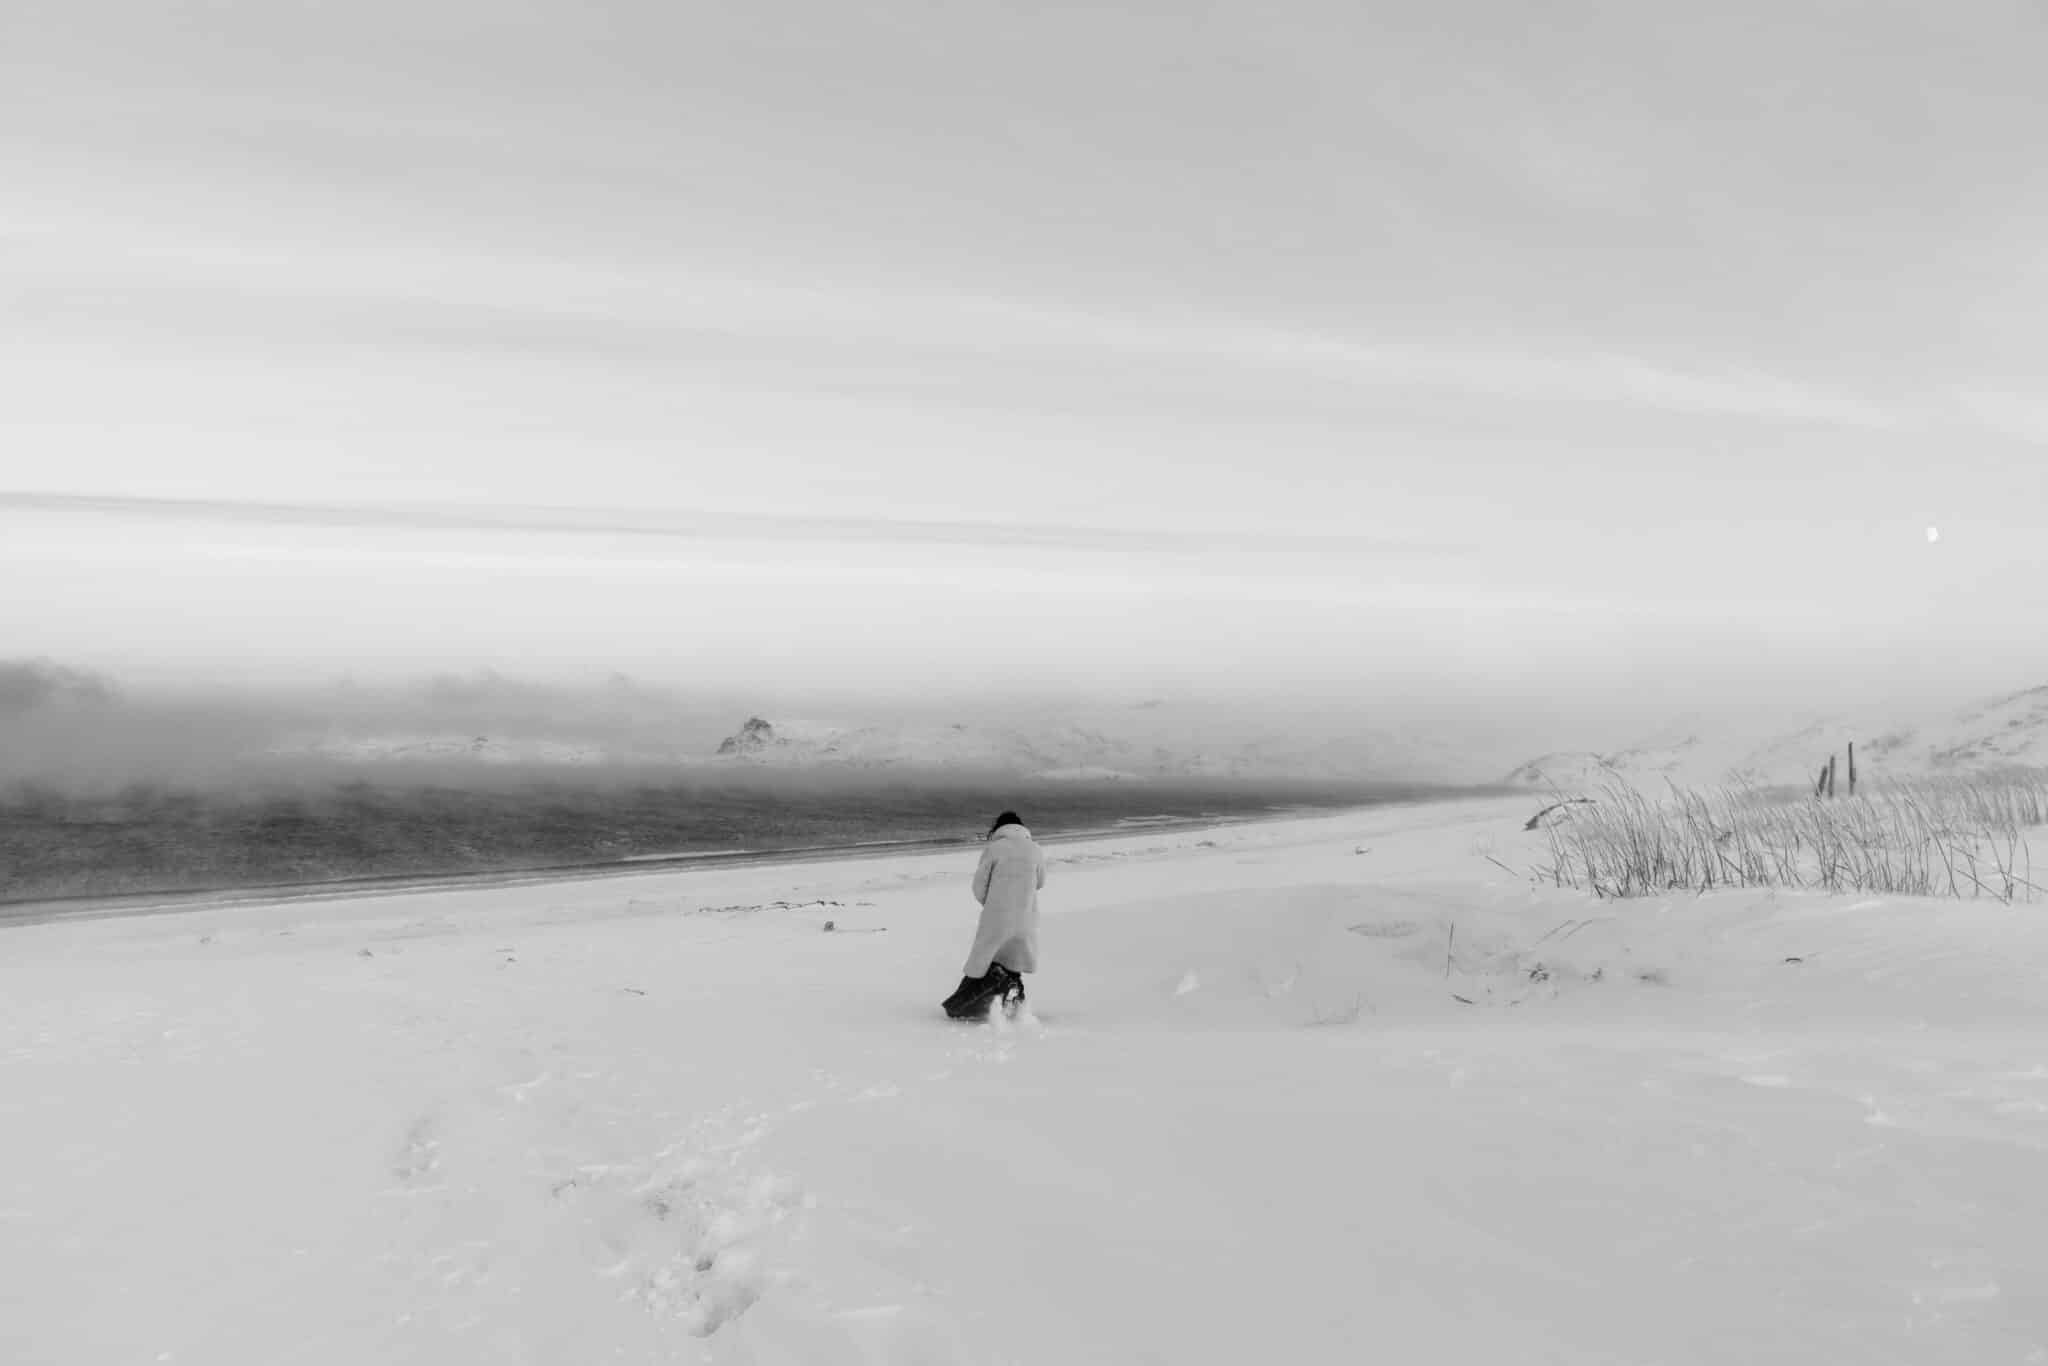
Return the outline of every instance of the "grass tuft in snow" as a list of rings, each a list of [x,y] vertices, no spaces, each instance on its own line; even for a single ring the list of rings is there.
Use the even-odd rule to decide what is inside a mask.
[[[1885,784],[1852,798],[1826,800],[1748,787],[1701,792],[1675,788],[1661,801],[1617,784],[1592,804],[1576,805],[1547,826],[1550,862],[1538,875],[1554,884],[1616,898],[1686,890],[1753,887],[2031,901],[2043,890],[2035,878],[2027,835],[2048,825],[2048,771],[2010,770]]]

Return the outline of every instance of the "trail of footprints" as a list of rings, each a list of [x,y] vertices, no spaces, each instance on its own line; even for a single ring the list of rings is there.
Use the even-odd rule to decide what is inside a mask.
[[[506,1179],[537,1181],[544,1220],[581,1231],[591,1274],[615,1286],[619,1301],[670,1322],[692,1337],[708,1338],[730,1328],[777,1286],[791,1280],[774,1265],[775,1242],[817,1204],[793,1181],[760,1165],[753,1153],[777,1120],[836,1104],[887,1104],[899,1099],[911,1083],[883,1078],[865,1084],[820,1072],[805,1095],[768,1114],[732,1107],[704,1116],[686,1133],[644,1159],[527,1173]],[[450,1118],[438,1106],[419,1114],[396,1140],[388,1158],[389,1194],[438,1201],[489,1198],[471,1184],[450,1180],[466,1163],[451,1168],[445,1142]],[[1009,1061],[1022,1038],[1047,1032],[1029,1013],[964,1029],[924,1082],[942,1082],[960,1071]],[[494,1259],[489,1244],[425,1247],[413,1261],[414,1274],[443,1293],[483,1287]],[[547,1077],[496,1090],[496,1104],[518,1111],[527,1127],[543,1120],[528,1099]]]
[[[568,1187],[593,1202],[599,1239],[611,1260],[600,1273],[623,1283],[622,1297],[654,1313],[681,1319],[694,1336],[709,1337],[732,1325],[785,1278],[769,1261],[772,1240],[784,1225],[816,1207],[816,1201],[790,1179],[759,1167],[748,1156],[777,1119],[811,1111],[826,1103],[861,1104],[886,1103],[903,1095],[901,1084],[884,1079],[859,1088],[827,1074],[814,1078],[820,1091],[786,1105],[778,1114],[744,1117],[732,1110],[709,1118],[699,1134],[671,1145],[642,1168],[601,1171]],[[1028,1013],[1015,1020],[992,1021],[951,1052],[957,1066],[1009,1061],[1019,1036],[1045,1031]],[[941,1080],[953,1074],[950,1066],[927,1079]],[[720,1130],[733,1131],[722,1140],[712,1137]]]

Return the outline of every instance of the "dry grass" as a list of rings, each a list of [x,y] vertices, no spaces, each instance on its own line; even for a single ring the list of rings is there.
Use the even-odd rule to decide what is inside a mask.
[[[2042,890],[2034,875],[2027,835],[2048,826],[2048,771],[2012,770],[1878,785],[1855,797],[1830,800],[1751,788],[1699,793],[1674,788],[1669,798],[1657,801],[1630,789],[1613,786],[1594,804],[1569,806],[1548,828],[1551,863],[1539,877],[1608,898],[1747,887],[1785,887],[1820,891],[2032,901]]]

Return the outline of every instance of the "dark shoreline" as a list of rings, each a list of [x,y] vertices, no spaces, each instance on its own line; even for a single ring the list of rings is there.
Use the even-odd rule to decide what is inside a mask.
[[[1301,810],[1326,810],[1462,794],[1460,790],[1412,783],[1212,780],[1073,785],[960,773],[770,773],[654,783],[637,774],[545,775],[494,773],[459,774],[464,780],[322,781],[319,775],[208,786],[141,783],[72,792],[24,783],[0,794],[0,924],[35,907],[156,904],[236,893],[285,897],[302,891],[441,884],[460,877],[535,878],[833,856],[861,851],[910,852],[977,840],[994,811],[1020,809],[1040,836],[1102,835]]]
[[[683,852],[590,863],[571,863],[514,869],[365,875],[323,880],[48,897],[0,902],[0,930],[64,922],[172,914],[242,905],[362,899],[379,896],[459,891],[652,876],[733,868],[852,861],[977,848],[978,838],[932,837],[919,839],[742,851]],[[1143,819],[1134,823],[1040,834],[1041,844],[1054,846],[1157,834],[1179,834],[1411,806],[1445,804],[1484,794],[1476,792],[1450,792],[1329,806],[1299,806],[1253,813]]]
[[[978,840],[935,836],[924,839],[764,850],[720,851],[632,857],[604,863],[571,863],[505,870],[412,874],[376,874],[309,882],[272,883],[102,895],[89,894],[0,903],[0,928],[76,919],[119,918],[132,915],[161,914],[251,903],[268,904],[325,900],[350,900],[384,895],[536,885],[757,866],[790,865],[975,848]],[[1038,836],[1040,844],[1055,845],[1160,832],[1180,833],[1299,818],[1312,813],[1296,811],[1266,815],[1172,819],[1125,830],[1111,827]]]

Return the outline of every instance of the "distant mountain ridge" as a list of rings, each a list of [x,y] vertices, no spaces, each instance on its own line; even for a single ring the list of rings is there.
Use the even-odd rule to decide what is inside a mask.
[[[365,766],[441,762],[562,766],[632,764],[699,773],[771,770],[783,771],[974,772],[1067,782],[1109,782],[1175,779],[1264,779],[1351,780],[1412,779],[1439,771],[1441,754],[1450,748],[1411,734],[1340,734],[1294,717],[1230,722],[1143,704],[1074,714],[1051,711],[985,721],[839,723],[814,719],[750,716],[723,740],[700,749],[642,744],[614,748],[595,741],[562,741],[511,734],[310,734],[270,745],[263,752],[270,757],[313,757]]]
[[[756,715],[718,746],[714,763],[785,768],[956,769],[1010,773],[1047,780],[1108,781],[1200,777],[1357,777],[1366,771],[1367,757],[1357,749],[1334,751],[1312,734],[1293,744],[1263,736],[1203,745],[1174,744],[1140,735],[1115,736],[1100,728],[1066,720],[1026,726],[973,724],[840,726],[812,721],[772,722]]]

